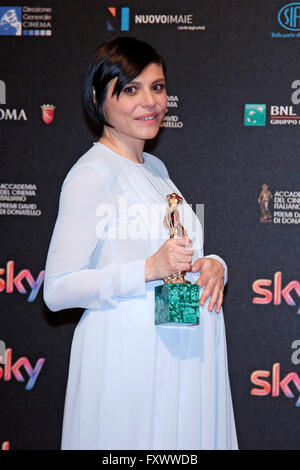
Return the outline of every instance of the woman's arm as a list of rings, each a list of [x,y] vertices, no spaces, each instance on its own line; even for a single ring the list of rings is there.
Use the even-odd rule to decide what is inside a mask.
[[[62,188],[60,197],[58,214],[48,252],[45,270],[44,287],[44,300],[49,309],[53,311],[75,307],[100,309],[104,307],[114,307],[118,304],[116,297],[125,298],[135,296],[142,296],[146,294],[145,273],[145,259],[139,259],[131,262],[121,263],[116,259],[100,269],[89,269],[91,256],[103,233],[99,233],[99,218],[96,214],[99,203],[112,204],[109,194],[101,177],[96,170],[90,167],[80,167],[70,175]]]

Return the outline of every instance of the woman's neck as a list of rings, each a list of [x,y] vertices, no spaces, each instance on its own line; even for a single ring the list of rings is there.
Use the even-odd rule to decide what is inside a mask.
[[[113,151],[135,162],[142,163],[144,162],[143,153],[145,142],[144,140],[137,139],[133,139],[129,137],[125,136],[119,136],[109,129],[104,128],[104,132],[99,140],[99,142],[106,146]]]

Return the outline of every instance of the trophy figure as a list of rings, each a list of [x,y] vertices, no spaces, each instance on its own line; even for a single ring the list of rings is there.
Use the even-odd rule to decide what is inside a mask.
[[[164,284],[155,287],[155,325],[170,324],[176,326],[182,324],[196,325],[199,324],[199,284],[193,284],[185,278],[186,271],[182,271],[168,276],[164,279]],[[170,238],[181,238],[188,235],[180,221],[178,207],[182,202],[182,197],[174,193],[167,195],[168,204],[163,223],[165,227],[169,229]]]
[[[258,199],[259,206],[260,204],[261,214],[260,221],[263,223],[272,223],[272,217],[268,205],[269,207],[269,202],[272,197],[273,197],[271,193],[268,189],[268,185],[263,183],[261,192]]]

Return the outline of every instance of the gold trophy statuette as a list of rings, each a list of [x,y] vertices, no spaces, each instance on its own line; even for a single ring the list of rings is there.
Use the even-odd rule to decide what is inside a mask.
[[[164,284],[155,287],[155,324],[159,325],[164,324],[186,324],[195,325],[199,324],[199,284],[193,284],[185,278],[186,271],[182,271],[168,276],[164,280]],[[178,206],[183,202],[182,197],[175,193],[170,193],[167,197],[168,202],[163,223],[165,227],[169,229],[170,238],[181,238],[188,235],[180,221]]]
[[[181,238],[187,235],[180,221],[179,213],[178,208],[179,204],[182,204],[182,197],[181,197],[175,193],[167,195],[168,203],[163,223],[165,227],[169,229],[170,238]],[[171,275],[164,278],[164,283],[183,283],[190,284],[190,281],[185,280],[185,276],[186,272],[182,271]]]

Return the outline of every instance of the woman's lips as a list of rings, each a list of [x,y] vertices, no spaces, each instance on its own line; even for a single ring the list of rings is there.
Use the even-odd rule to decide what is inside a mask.
[[[143,115],[136,118],[134,119],[137,120],[145,122],[150,122],[156,120],[159,115],[158,113],[149,113],[144,115]]]

